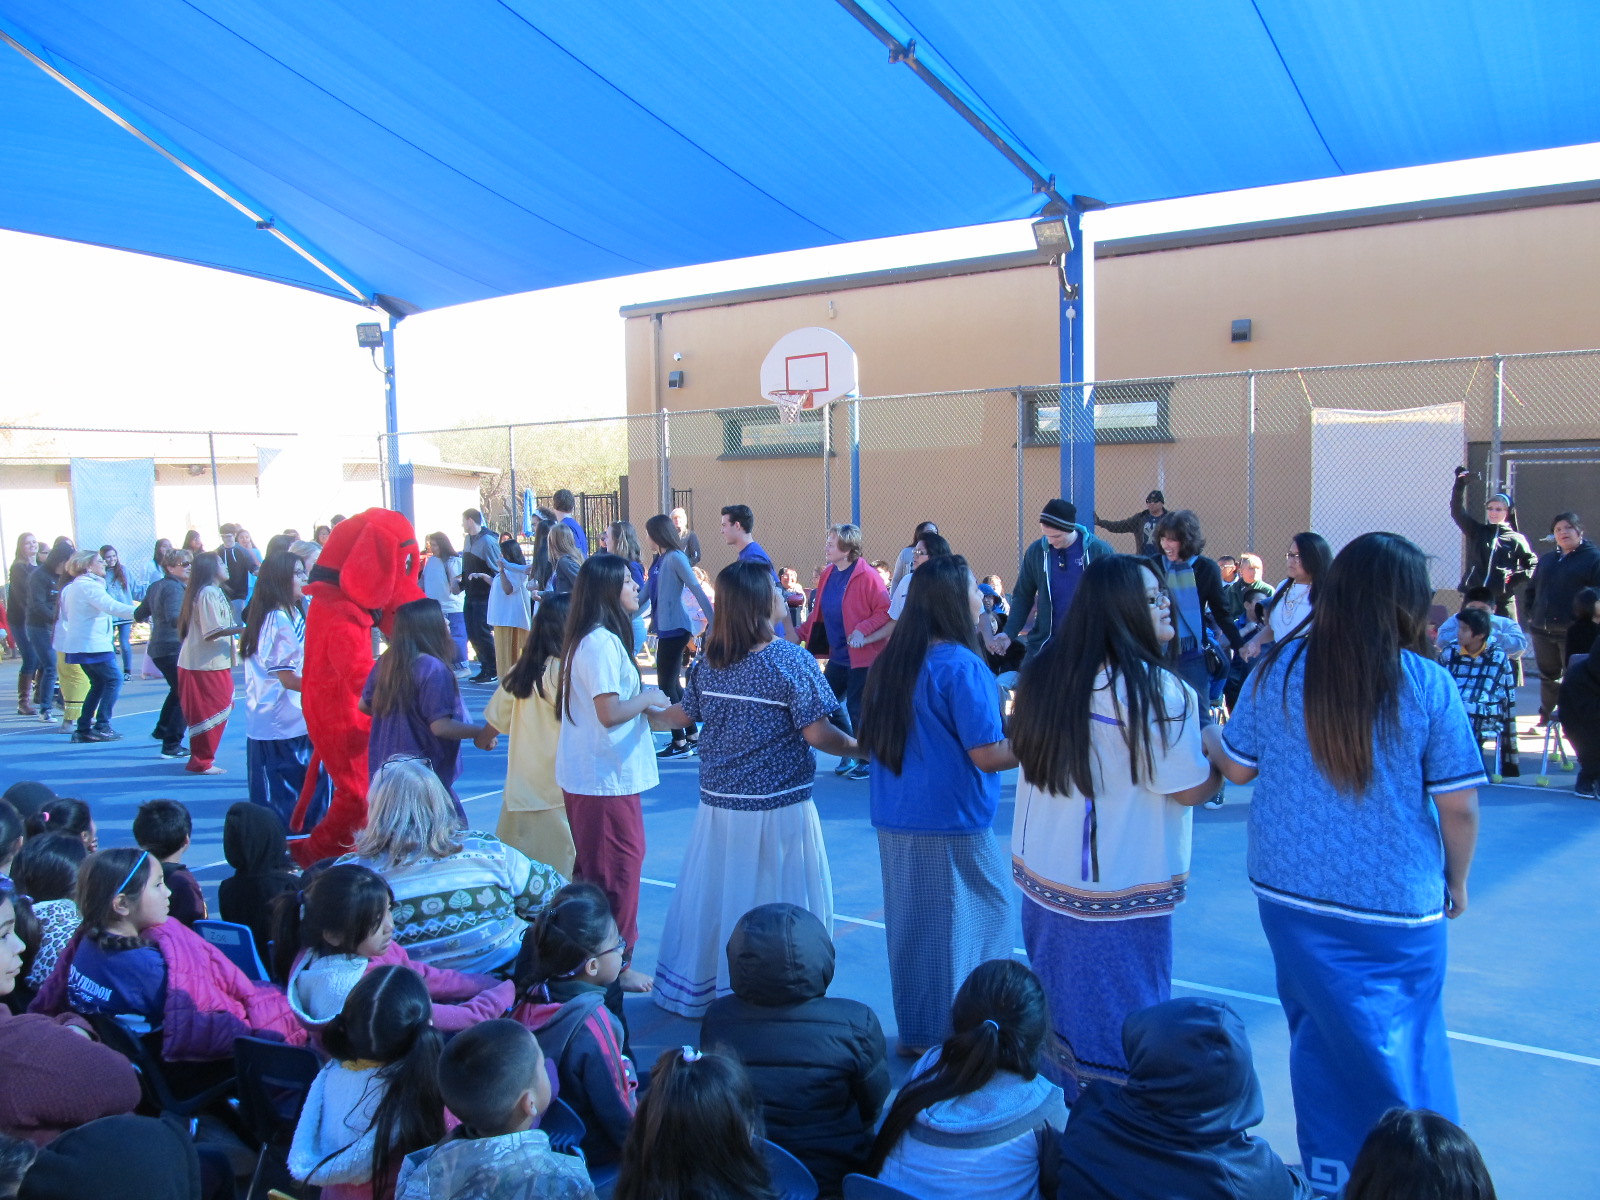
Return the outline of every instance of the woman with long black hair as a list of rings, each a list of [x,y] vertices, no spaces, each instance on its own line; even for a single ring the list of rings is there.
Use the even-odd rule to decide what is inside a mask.
[[[75,551],[72,539],[62,536],[56,539],[36,571],[29,576],[27,586],[26,630],[39,664],[36,688],[39,719],[47,723],[53,720],[52,708],[58,676],[58,667],[54,639],[59,607],[59,592],[64,583],[62,572]]]
[[[1116,554],[1088,565],[1062,627],[1022,671],[1011,728],[1011,746],[1021,766],[1012,833],[1013,875],[1022,893],[1023,943],[1048,992],[1058,1044],[1052,1048],[1053,1072],[1072,1095],[1092,1078],[1125,1083],[1128,1067],[1121,1040],[1127,1015],[1171,998],[1172,912],[1186,897],[1191,847],[1192,808],[1217,793],[1222,779],[1206,760],[1200,737],[1201,699],[1171,668],[1164,649],[1174,636],[1170,597],[1160,588],[1151,559]]]
[[[1008,865],[992,828],[1001,793],[997,773],[1018,765],[1005,740],[998,690],[976,640],[976,623],[982,607],[975,578],[961,555],[927,560],[913,575],[905,609],[895,633],[867,676],[858,741],[871,758],[870,816],[878,835],[891,980],[901,1053],[916,1056],[943,1041],[949,1032],[950,1004],[961,983],[979,963],[1010,955],[1012,914]]]
[[[890,578],[886,583],[891,595],[904,577],[916,568],[916,548],[926,534],[939,535],[938,525],[933,520],[924,520],[917,524],[910,542],[898,552]]]
[[[233,684],[232,669],[236,662],[233,636],[244,628],[233,623],[231,603],[222,585],[225,581],[218,555],[206,551],[193,558],[177,625],[182,641],[177,664],[181,702],[187,726],[190,753],[186,771],[211,776],[225,772],[213,762],[232,709]]]
[[[287,826],[302,789],[312,750],[301,706],[306,607],[303,589],[308,574],[300,558],[282,551],[264,557],[248,609],[238,651],[245,664],[245,720],[247,743],[248,796],[251,802],[273,809]],[[307,832],[319,821],[329,799],[328,778],[322,775],[307,817]]]
[[[1230,712],[1237,702],[1239,691],[1262,652],[1278,642],[1304,635],[1309,629],[1320,581],[1327,572],[1333,558],[1331,547],[1321,535],[1308,531],[1295,534],[1285,555],[1286,577],[1259,606],[1260,621],[1254,633],[1248,635],[1240,652],[1234,659],[1225,691],[1225,702]],[[1247,599],[1247,616],[1251,615]]]
[[[1319,583],[1316,616],[1305,636],[1277,642],[1246,685],[1228,725],[1205,733],[1210,759],[1234,783],[1256,782],[1248,822],[1248,866],[1291,1034],[1290,1065],[1302,1159],[1326,1179],[1345,1178],[1368,1129],[1391,1106],[1426,1107],[1455,1120],[1456,1097],[1442,1004],[1447,952],[1445,918],[1458,918],[1467,909],[1467,880],[1478,832],[1477,787],[1486,781],[1479,747],[1451,676],[1432,658],[1427,627],[1433,592],[1424,551],[1397,534],[1363,534],[1343,548]]]
[[[624,945],[621,984],[625,991],[650,991],[651,979],[627,965],[638,939],[638,899],[645,842],[640,795],[659,781],[646,710],[667,708],[671,702],[659,688],[644,688],[633,655],[631,618],[639,603],[637,588],[623,558],[602,553],[586,560],[577,574],[565,632],[558,709],[562,722],[556,757],[556,780],[561,788],[576,852],[574,878],[595,883],[606,893]],[[552,530],[552,545],[559,536],[560,526]]]
[[[448,627],[437,601],[423,598],[398,607],[386,649],[370,672],[359,703],[360,710],[373,718],[369,732],[368,755],[369,777],[374,776],[392,756],[417,757],[427,761],[466,821],[453,785],[460,772],[460,743],[484,735],[484,726],[471,723],[451,662],[454,650]]]
[[[34,534],[25,532],[17,537],[15,556],[9,568],[6,604],[9,628],[22,656],[18,679],[18,715],[35,716],[38,711],[33,702],[33,689],[40,670],[40,660],[27,629],[27,617],[29,581],[38,568],[39,541]]]
[[[815,659],[803,647],[777,637],[771,572],[765,564],[737,561],[720,571],[715,585],[719,601],[706,638],[705,656],[689,666],[687,687],[679,704],[650,718],[653,727],[676,728],[701,720],[700,804],[668,911],[657,962],[656,1003],[690,1019],[702,1017],[713,1000],[732,990],[725,946],[742,916],[760,905],[785,902],[809,910],[831,931],[833,920],[832,880],[819,817],[811,797],[816,764],[813,748],[842,757],[854,757],[857,744],[827,720],[838,703]]]

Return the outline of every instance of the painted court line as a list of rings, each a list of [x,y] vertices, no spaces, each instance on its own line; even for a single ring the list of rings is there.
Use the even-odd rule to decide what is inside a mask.
[[[1600,1067],[1600,1058],[1527,1045],[1508,1041],[1452,1031],[1447,1036],[1455,1040],[1591,1066]],[[1172,984],[1176,987],[1282,1007],[1280,999],[1268,995],[1173,979]],[[836,920],[877,929],[885,929],[884,923],[835,913]],[[675,882],[641,877],[641,883],[668,888],[676,888]],[[1013,954],[1025,955],[1026,951],[1019,947],[1013,947]]]

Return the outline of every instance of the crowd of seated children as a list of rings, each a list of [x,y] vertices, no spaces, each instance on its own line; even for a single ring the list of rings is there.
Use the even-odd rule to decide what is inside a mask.
[[[303,883],[290,862],[283,820],[268,806],[241,800],[229,807],[224,820],[222,840],[225,860],[235,871],[218,884],[218,909],[222,920],[245,926],[250,930],[259,956],[264,963],[271,959],[271,903],[277,896],[299,890]]]

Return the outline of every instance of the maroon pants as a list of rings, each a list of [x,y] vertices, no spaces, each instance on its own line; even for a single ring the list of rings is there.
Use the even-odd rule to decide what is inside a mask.
[[[637,943],[640,878],[646,845],[639,793],[621,796],[591,796],[562,791],[576,854],[574,878],[597,884],[607,895],[620,936],[630,949]]]

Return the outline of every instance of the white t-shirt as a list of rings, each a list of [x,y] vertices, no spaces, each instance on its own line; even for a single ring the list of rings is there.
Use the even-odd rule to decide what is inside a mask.
[[[607,629],[595,628],[583,638],[574,654],[571,671],[570,705],[564,710],[556,757],[556,781],[564,791],[580,795],[624,796],[642,792],[658,783],[657,764],[647,719],[642,715],[609,730],[600,723],[593,701],[595,697],[612,692],[625,702],[641,692],[640,676],[621,640]]]
[[[1191,854],[1192,810],[1166,797],[1205,782],[1211,771],[1202,748],[1197,698],[1191,688],[1170,671],[1161,673],[1168,713],[1183,713],[1181,724],[1174,722],[1164,743],[1159,729],[1152,730],[1152,774],[1146,779],[1141,755],[1139,783],[1131,780],[1129,751],[1120,722],[1126,708],[1126,692],[1119,678],[1114,695],[1103,670],[1096,682],[1090,717],[1091,763],[1095,790],[1093,844],[1100,878],[1095,879],[1086,821],[1088,802],[1075,790],[1067,796],[1045,791],[1023,778],[1018,783],[1012,836],[1013,874],[1026,897],[1058,914],[1085,919],[1112,920],[1167,914],[1185,897]]]
[[[896,584],[890,600],[888,612],[890,619],[898,621],[904,609],[907,599],[912,572],[908,571]]]
[[[464,612],[464,594],[451,592],[450,581],[452,576],[459,577],[462,565],[460,555],[449,557],[448,564],[436,556],[430,556],[424,563],[421,580],[423,590],[426,597],[437,600],[445,614]]]
[[[486,614],[487,623],[491,626],[531,629],[530,597],[526,586],[530,567],[504,561],[502,569],[511,586],[510,594],[505,593],[503,581],[498,577],[490,583]]]
[[[256,653],[245,661],[245,725],[247,738],[258,741],[274,741],[306,736],[307,728],[301,705],[301,693],[288,689],[275,678],[274,672],[287,670],[302,672],[304,659],[304,617],[300,618],[297,626],[294,617],[282,610],[274,610],[266,615],[260,631]]]
[[[1287,639],[1296,626],[1312,612],[1309,584],[1293,583],[1279,599],[1269,615],[1269,623],[1274,642]]]

